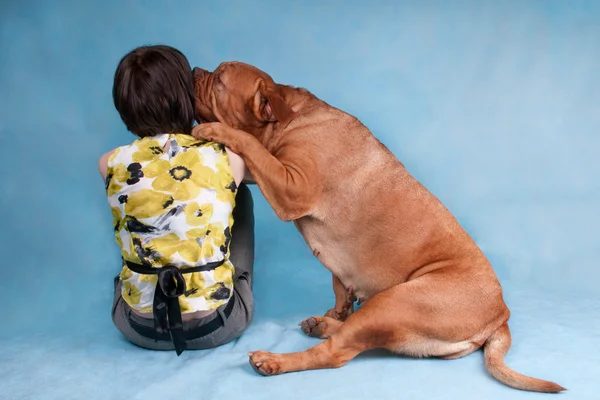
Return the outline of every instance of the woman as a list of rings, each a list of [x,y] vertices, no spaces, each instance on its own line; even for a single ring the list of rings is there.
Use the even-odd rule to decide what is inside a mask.
[[[179,356],[185,349],[204,349],[218,346],[239,337],[250,322],[253,312],[252,278],[254,251],[253,201],[249,189],[241,183],[247,170],[241,158],[219,144],[196,140],[190,135],[195,117],[193,73],[185,56],[176,49],[166,46],[144,46],[133,50],[122,58],[115,73],[113,91],[114,104],[128,130],[140,138],[131,143],[104,154],[99,163],[113,217],[114,231],[123,259],[122,271],[115,279],[115,291],[112,314],[114,323],[128,340],[141,347],[158,350],[175,350]]]

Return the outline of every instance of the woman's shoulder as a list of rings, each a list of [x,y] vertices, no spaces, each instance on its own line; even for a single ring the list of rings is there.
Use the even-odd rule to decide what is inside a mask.
[[[104,153],[100,158],[98,162],[98,167],[100,172],[104,179],[105,178],[111,165],[115,163],[118,158],[124,154],[128,153],[132,153],[138,150],[142,139],[138,139],[134,141],[123,145],[122,145]]]
[[[218,153],[224,152],[224,146],[218,143],[209,141],[202,139],[197,139],[190,135],[186,134],[173,134],[172,137],[175,141],[177,145],[183,148],[209,149]]]
[[[100,158],[98,162],[98,168],[101,175],[105,180],[108,172],[108,166],[111,161],[115,158],[118,153],[120,149],[120,147],[113,149],[103,154]]]
[[[222,162],[216,162],[216,166],[228,169],[231,174],[234,178],[236,185],[239,186],[246,174],[246,167],[242,158],[237,154],[233,152],[222,144],[202,139],[197,139],[190,135],[180,134],[174,134],[174,138],[179,146],[191,149],[196,149],[202,153],[206,154],[207,152],[212,153],[223,160]]]

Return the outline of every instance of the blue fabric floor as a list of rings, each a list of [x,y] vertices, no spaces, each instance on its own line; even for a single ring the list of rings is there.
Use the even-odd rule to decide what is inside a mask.
[[[252,188],[256,205],[255,320],[238,341],[210,351],[176,354],[140,350],[122,339],[110,321],[112,278],[119,272],[119,255],[111,230],[111,218],[96,165],[101,153],[131,140],[111,103],[112,75],[121,56],[137,45],[163,43],[180,48],[193,64],[211,69],[226,59],[250,62],[267,71],[279,82],[306,87],[322,99],[359,117],[452,212],[486,252],[500,277],[511,312],[513,344],[506,361],[516,371],[555,381],[569,389],[558,397],[580,400],[600,398],[600,271],[598,264],[600,213],[600,3],[592,1],[477,1],[369,2],[355,1],[251,2],[155,1],[55,2],[25,1],[0,3],[0,134],[4,148],[0,163],[0,399],[454,399],[516,399],[552,397],[510,389],[493,380],[484,369],[481,351],[456,361],[404,359],[379,350],[365,353],[341,369],[305,372],[267,378],[256,375],[247,362],[246,352],[259,349],[280,352],[300,351],[318,342],[303,335],[296,324],[306,317],[323,314],[334,303],[329,274],[312,256],[294,227],[278,220],[256,187]]]

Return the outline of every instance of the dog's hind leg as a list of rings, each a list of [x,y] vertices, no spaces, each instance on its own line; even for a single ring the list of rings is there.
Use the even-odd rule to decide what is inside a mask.
[[[264,375],[270,375],[312,369],[339,368],[362,352],[374,348],[384,348],[396,353],[419,357],[441,357],[467,353],[476,349],[480,336],[489,324],[500,325],[507,317],[502,306],[498,307],[490,292],[480,292],[480,287],[461,284],[461,277],[448,274],[438,274],[433,272],[420,278],[393,287],[374,296],[337,328],[325,341],[303,352],[280,354],[258,351],[250,353],[250,363],[255,370]],[[316,327],[321,322],[327,322],[326,332],[331,321],[315,319]],[[495,307],[498,311],[493,316]]]
[[[263,375],[272,375],[298,371],[316,369],[337,368],[342,366],[361,352],[368,349],[368,346],[350,343],[345,335],[339,333],[343,330],[339,330],[338,332],[316,346],[302,352],[283,354],[276,354],[264,351],[257,351],[249,353],[249,360],[252,367],[259,373]],[[344,323],[342,328],[348,324]]]
[[[385,342],[385,337],[389,332],[379,332],[378,326],[381,319],[381,312],[377,312],[377,306],[370,310],[367,306],[372,302],[377,304],[378,295],[367,302],[361,309],[350,315],[345,323],[329,317],[312,317],[300,323],[304,332],[312,336],[323,337],[329,337],[316,346],[302,352],[283,354],[275,354],[263,351],[249,353],[251,366],[259,373],[265,375],[271,375],[313,369],[336,368],[340,367],[363,351],[376,347]]]

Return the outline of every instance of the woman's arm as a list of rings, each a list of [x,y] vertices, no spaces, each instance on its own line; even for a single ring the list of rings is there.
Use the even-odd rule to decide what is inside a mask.
[[[110,156],[115,150],[114,149],[102,155],[102,156],[99,161],[98,164],[99,171],[104,181],[106,179],[107,172],[108,168],[108,159]]]
[[[233,176],[238,188],[241,182],[248,183],[254,183],[253,179],[245,165],[243,159],[237,154],[233,152],[228,148],[226,148],[229,158]]]

